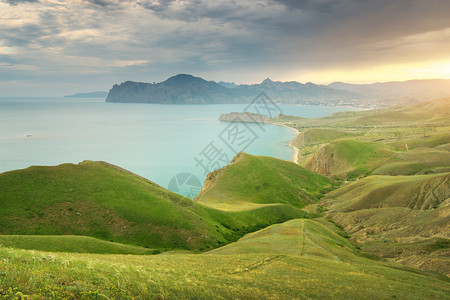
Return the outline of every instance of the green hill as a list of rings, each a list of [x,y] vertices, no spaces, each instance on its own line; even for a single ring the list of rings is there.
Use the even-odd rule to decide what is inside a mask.
[[[441,126],[448,123],[450,116],[450,98],[445,98],[406,106],[397,106],[381,109],[352,112],[338,112],[328,117],[316,118],[285,117],[281,120],[273,119],[274,122],[278,122],[295,128],[302,132],[310,128],[328,129],[347,132],[351,129],[352,133],[376,126],[384,129],[391,126],[401,127],[413,125],[420,128],[424,126]]]
[[[210,218],[218,222],[224,227],[230,230],[228,240],[235,240],[245,234],[271,225],[289,220],[308,216],[308,212],[302,209],[306,205],[317,202],[326,192],[335,188],[336,184],[332,180],[309,171],[293,163],[269,157],[255,156],[244,153],[239,153],[228,166],[209,174],[201,192],[194,200],[199,210]]]
[[[205,254],[172,254],[148,256],[76,254],[46,253],[5,248],[0,247],[0,295],[9,298],[28,296],[42,298],[86,298],[185,299],[364,299],[447,299],[450,291],[450,281],[441,275],[414,270],[392,263],[371,260],[357,255],[358,251],[345,239],[338,235],[339,229],[324,220],[293,220],[286,223],[275,225],[247,236],[235,243]]]
[[[241,154],[234,164],[219,171],[221,175],[207,182],[203,193],[196,202],[173,193],[143,178],[115,166],[102,162],[85,161],[77,165],[65,164],[54,167],[34,167],[0,174],[0,202],[2,206],[0,213],[0,234],[17,235],[73,235],[94,237],[100,239],[155,249],[184,249],[203,250],[217,247],[235,240],[250,232],[295,218],[305,217],[308,213],[300,208],[307,204],[317,202],[326,190],[334,188],[331,180],[306,170],[293,163],[265,157],[257,157],[245,154]],[[228,190],[226,202],[215,194],[222,188]],[[45,250],[44,246],[36,249]],[[50,246],[51,251],[57,251]]]
[[[448,121],[450,118],[450,98],[437,99],[439,100],[430,101],[413,105],[388,108],[378,112],[376,111],[371,111],[371,114],[359,118],[358,121],[364,124],[386,124],[393,123],[397,124],[402,123],[418,122],[419,121],[423,123]]]
[[[384,163],[393,153],[388,148],[382,144],[371,142],[367,142],[349,139],[332,141],[316,151],[303,165],[308,169],[323,175],[345,179],[352,179],[366,175],[374,169]]]
[[[329,209],[326,215],[340,226],[359,244],[364,251],[399,262],[412,267],[439,271],[444,274],[450,275],[450,263],[448,259],[450,252],[450,224],[449,220],[450,212],[450,174],[404,176],[370,176],[352,183],[328,194],[325,201]]]
[[[444,146],[450,144],[450,136],[446,129],[442,132],[433,133],[433,134],[429,136],[428,135],[424,137],[423,134],[418,137],[410,138],[399,141],[393,141],[388,144],[391,145],[398,150],[405,150],[405,144],[408,145],[408,149],[410,150],[421,147],[428,148],[434,148]]]
[[[336,233],[339,229],[334,227],[334,231],[320,222],[325,220],[310,220],[304,219],[300,220],[296,219],[281,224],[273,225],[259,231],[247,235],[236,242],[208,252],[211,254],[228,254],[232,255],[250,253],[273,253],[326,258],[336,260],[347,257],[357,250],[347,239]]]
[[[294,140],[293,144],[298,147],[311,146],[328,142],[353,135],[348,132],[340,130],[331,129],[323,128],[309,128],[300,133]]]
[[[255,156],[244,153],[240,153],[233,160],[231,164],[208,175],[208,177],[202,190],[195,200],[208,206],[234,209],[232,208],[238,204],[241,208],[246,206],[250,208],[282,204],[297,208],[301,208],[309,204],[317,202],[326,192],[333,189],[336,185],[334,181],[325,177],[314,173],[301,167],[294,163],[269,157]]]
[[[406,151],[402,151],[396,152],[380,166],[371,172],[374,175],[416,175],[434,173],[442,173],[450,171],[450,152],[446,149],[442,147],[430,148],[421,147]]]
[[[374,208],[389,207],[401,207],[424,210],[434,209],[438,207],[450,197],[450,173],[445,174],[408,176],[370,176],[357,181],[332,192],[327,195],[327,199],[335,199],[333,206],[334,210],[343,212]]]
[[[91,253],[96,254],[135,254],[139,255],[148,254],[154,254],[159,253],[159,251],[123,244],[110,242],[90,237],[82,236],[60,235],[56,236],[42,235],[0,235],[0,246],[20,249],[37,250],[55,252]]]
[[[446,146],[448,137],[441,134],[428,138],[417,138],[402,142],[398,142],[387,144],[351,139],[342,139],[329,142],[320,146],[311,154],[303,159],[301,164],[306,168],[317,173],[327,176],[349,180],[369,175],[410,175],[434,173],[442,173],[450,171],[450,153]],[[405,145],[408,145],[409,150],[405,152]]]
[[[112,165],[102,162],[85,161],[77,165],[67,164],[54,167],[34,167],[0,174],[0,201],[2,209],[0,211],[0,234],[31,235],[78,235],[89,236],[115,242],[126,243],[153,248],[180,248],[195,249],[214,246],[225,241],[221,233],[228,230],[205,216],[199,215],[191,200],[171,192],[145,179]]]

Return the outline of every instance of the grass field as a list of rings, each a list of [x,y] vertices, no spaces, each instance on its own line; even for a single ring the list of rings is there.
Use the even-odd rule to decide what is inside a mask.
[[[315,221],[294,220],[279,225],[275,225],[250,235],[233,244],[206,254],[174,254],[150,256],[97,255],[93,254],[61,254],[0,248],[0,294],[6,297],[35,296],[50,298],[88,298],[185,299],[293,299],[325,298],[342,299],[384,299],[388,298],[409,299],[447,299],[450,291],[450,283],[445,277],[405,268],[393,263],[375,261],[356,255],[351,244],[328,228]],[[267,243],[273,247],[266,248]]]
[[[139,255],[160,253],[159,251],[150,249],[123,244],[110,242],[90,237],[65,235],[52,236],[40,235],[0,235],[0,245],[3,247],[54,252],[90,253],[97,254],[135,254]]]

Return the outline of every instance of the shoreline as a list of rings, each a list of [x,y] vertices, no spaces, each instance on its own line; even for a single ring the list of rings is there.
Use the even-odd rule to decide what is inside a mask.
[[[288,146],[292,148],[294,152],[292,157],[291,159],[294,163],[298,164],[298,160],[299,148],[293,145],[293,142],[295,139],[300,133],[300,131],[292,127],[285,125],[286,124],[276,123],[271,122],[267,124],[270,124],[287,128],[295,132],[295,136],[294,137],[288,144]]]

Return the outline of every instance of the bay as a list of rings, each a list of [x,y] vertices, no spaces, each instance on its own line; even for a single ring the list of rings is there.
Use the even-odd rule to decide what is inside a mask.
[[[245,146],[245,152],[256,155],[264,155],[286,160],[290,160],[293,154],[288,144],[295,134],[292,130],[283,127],[270,125],[246,124],[241,129],[247,129],[247,136],[241,140],[241,146],[232,145],[230,138],[230,123],[217,121],[221,113],[238,112],[244,111],[246,105],[173,105],[106,103],[102,100],[95,99],[41,98],[0,98],[0,172],[24,168],[34,165],[43,165],[50,166],[65,163],[78,163],[84,160],[104,161],[117,165],[174,191],[190,197],[195,195],[192,190],[179,189],[180,182],[188,173],[199,182],[199,188],[206,177],[206,173],[226,163]],[[317,117],[330,115],[334,112],[351,109],[342,107],[296,105],[278,105],[283,114],[307,117]],[[208,160],[213,155],[215,159],[214,163]],[[172,184],[178,179],[177,186]]]

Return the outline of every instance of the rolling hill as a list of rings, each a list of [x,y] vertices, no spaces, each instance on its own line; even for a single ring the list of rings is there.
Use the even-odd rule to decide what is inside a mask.
[[[450,173],[442,174],[407,176],[370,176],[347,185],[333,192],[329,193],[324,201],[328,207],[327,216],[344,229],[353,239],[359,243],[364,251],[399,262],[412,267],[438,271],[449,276],[450,272],[450,264],[448,260],[450,241]]]
[[[0,246],[5,247],[32,250],[37,250],[55,252],[86,253],[101,254],[134,254],[138,255],[155,254],[161,252],[158,250],[153,250],[141,247],[111,242],[85,236],[63,235],[0,235]]]
[[[349,139],[341,139],[343,140],[333,141],[325,145],[319,149],[307,160],[303,164],[306,168],[323,175],[349,180],[366,175],[376,168],[383,164],[392,154],[384,145],[372,142],[366,142]]]
[[[0,247],[0,274],[9,274],[0,278],[0,294],[5,297],[85,298],[188,299],[321,299],[325,298],[340,299],[448,299],[450,284],[448,278],[438,274],[410,269],[394,263],[371,260],[360,255],[357,249],[339,234],[340,229],[325,220],[295,220],[275,225],[249,235],[234,243],[204,254],[177,253],[151,256],[127,255],[64,254],[21,250]]]
[[[399,207],[403,207],[411,209],[424,210],[436,209],[446,201],[450,194],[450,173],[444,174],[425,175],[407,176],[370,176],[351,183],[335,191],[329,193],[326,197],[336,199],[333,209],[337,211],[346,212],[374,208]]]
[[[243,205],[251,207],[261,206],[270,206],[281,204],[288,205],[295,208],[301,208],[309,204],[317,202],[326,192],[333,189],[336,185],[334,181],[323,176],[316,174],[301,167],[294,163],[269,157],[255,156],[244,153],[239,153],[233,160],[230,165],[209,174],[202,190],[194,200],[207,206],[230,208]]]
[[[0,233],[20,235],[85,235],[105,240],[132,244],[152,248],[184,248],[193,249],[215,245],[226,242],[218,229],[227,230],[211,220],[205,219],[196,212],[191,200],[171,192],[145,179],[112,165],[102,162],[85,161],[77,165],[65,164],[54,167],[34,167],[0,174],[0,201],[2,208],[0,212]]]
[[[200,196],[194,201],[169,191],[147,180],[118,167],[102,162],[85,161],[77,165],[68,164],[52,167],[34,167],[0,174],[0,202],[2,206],[0,213],[0,234],[19,235],[69,235],[86,236],[160,250],[175,249],[203,250],[216,247],[234,241],[249,232],[292,219],[306,216],[308,213],[300,208],[308,204],[317,202],[326,191],[334,187],[333,182],[326,178],[312,173],[293,163],[266,157],[257,157],[241,153],[230,166],[211,174]],[[228,195],[235,195],[227,202],[217,195],[221,190],[231,187]],[[220,182],[214,177],[220,173]]]

